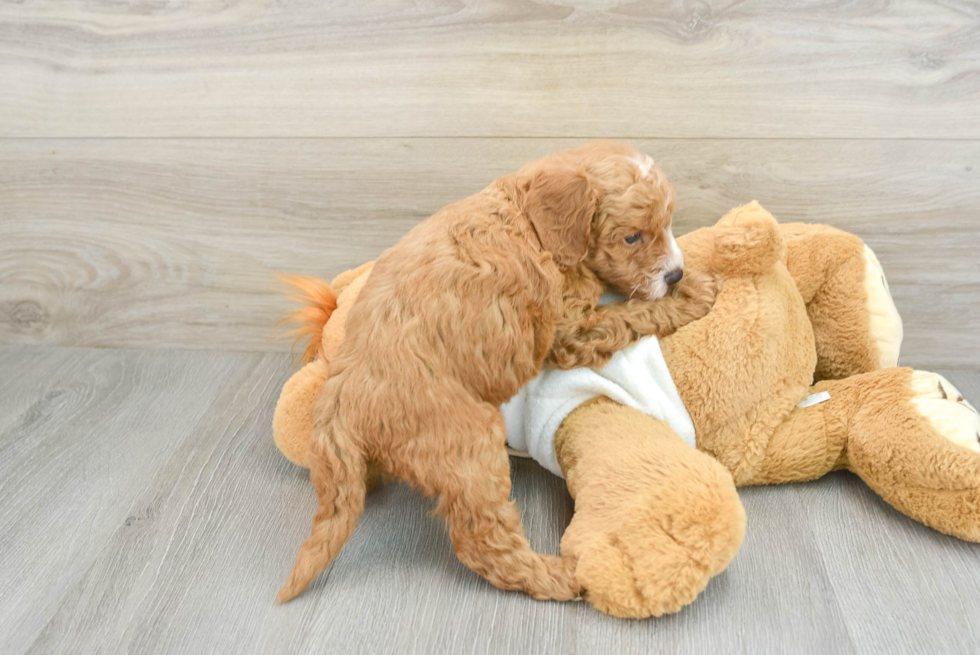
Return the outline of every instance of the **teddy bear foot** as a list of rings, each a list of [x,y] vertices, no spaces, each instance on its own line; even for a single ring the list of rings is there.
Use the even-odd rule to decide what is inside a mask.
[[[677,612],[694,601],[711,579],[726,568],[737,552],[743,539],[745,514],[733,485],[729,482],[729,489],[718,487],[708,490],[699,498],[691,498],[692,505],[664,507],[664,503],[652,503],[623,522],[620,527],[583,546],[577,553],[578,560],[576,575],[584,590],[583,597],[599,611],[622,618],[644,618]]]
[[[562,539],[561,554],[576,559],[576,574],[585,599],[602,612],[624,618],[642,618],[676,612],[694,600],[713,576],[721,572],[736,554],[744,538],[745,514],[730,472],[716,460],[690,446],[665,423],[604,397],[582,404],[566,418],[555,437],[556,452],[575,502],[575,514]]]
[[[912,402],[922,415],[929,420],[934,429],[953,444],[980,453],[980,414],[949,381],[939,374],[925,371],[914,371],[912,378],[912,387],[915,395]]]
[[[935,373],[902,369],[891,369],[878,372],[881,376],[890,375],[894,380],[893,389],[881,388],[880,396],[868,398],[861,410],[854,418],[847,456],[849,467],[858,474],[888,502],[907,515],[942,532],[966,540],[980,542],[980,414],[948,380]],[[902,372],[900,379],[890,372]]]
[[[745,514],[730,474],[718,462],[675,439],[677,443],[660,442],[661,452],[638,456],[636,469],[626,468],[596,488],[581,489],[576,499],[576,513],[563,538],[561,552],[577,559],[576,575],[587,601],[604,613],[623,618],[642,618],[676,612],[694,601],[712,577],[723,571],[735,556],[744,538]]]

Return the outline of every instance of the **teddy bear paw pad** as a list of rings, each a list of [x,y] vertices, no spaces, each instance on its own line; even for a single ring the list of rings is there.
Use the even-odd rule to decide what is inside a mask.
[[[936,373],[921,371],[914,371],[912,381],[912,388],[914,395],[912,403],[923,416],[928,419],[937,432],[955,444],[980,453],[980,414],[947,379]]]
[[[864,246],[865,270],[865,289],[867,294],[868,310],[870,322],[869,329],[871,338],[878,346],[880,368],[898,366],[900,348],[903,338],[903,324],[893,300],[883,269],[875,254],[869,247]]]

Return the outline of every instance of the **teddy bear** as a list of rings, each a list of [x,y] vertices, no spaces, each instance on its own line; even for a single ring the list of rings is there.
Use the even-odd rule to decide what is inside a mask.
[[[950,382],[938,374],[897,367],[903,328],[877,257],[858,237],[825,225],[779,224],[760,204],[754,202],[731,211],[714,225],[677,238],[688,269],[715,275],[724,282],[713,309],[704,317],[657,341],[655,366],[666,365],[667,383],[648,382],[647,360],[624,353],[617,373],[601,379],[613,391],[573,397],[573,404],[545,439],[545,452],[533,453],[542,465],[565,477],[576,510],[561,540],[561,555],[574,557],[584,598],[600,611],[619,617],[640,618],[675,612],[687,605],[731,562],[743,540],[746,518],[735,487],[812,480],[834,470],[852,470],[893,507],[923,524],[965,540],[980,541],[980,415]],[[286,281],[302,290],[298,337],[310,337],[303,365],[284,386],[273,417],[273,437],[283,455],[305,467],[313,422],[311,410],[327,374],[327,364],[343,339],[345,318],[372,268],[369,262],[326,283],[310,278],[289,277]],[[631,392],[623,371],[644,385],[659,384],[682,405],[683,419],[670,420],[632,400],[645,390]]]

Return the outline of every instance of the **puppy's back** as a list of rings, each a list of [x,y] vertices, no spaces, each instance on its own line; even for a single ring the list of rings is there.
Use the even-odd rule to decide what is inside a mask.
[[[346,339],[335,361],[336,368],[362,378],[365,385],[396,392],[401,380],[417,389],[433,378],[452,378],[487,402],[498,405],[513,396],[540,368],[549,346],[560,272],[531,242],[532,237],[517,211],[506,199],[485,192],[448,206],[413,229],[378,260],[347,321]]]

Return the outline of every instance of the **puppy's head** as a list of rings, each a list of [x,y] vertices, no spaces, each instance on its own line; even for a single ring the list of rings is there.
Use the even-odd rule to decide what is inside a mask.
[[[579,149],[579,155],[586,160],[590,179],[603,190],[603,199],[591,224],[589,252],[584,262],[604,282],[624,295],[652,300],[663,297],[671,286],[679,281],[683,274],[683,257],[671,231],[675,195],[673,189],[662,172],[650,157],[624,144],[604,142],[596,142]]]
[[[606,284],[624,295],[653,300],[660,298],[683,276],[683,258],[671,231],[674,190],[650,157],[622,143],[597,141],[529,164],[523,171],[527,176],[525,212],[538,234],[544,248],[553,253],[556,262],[565,267],[581,263],[590,269]]]

